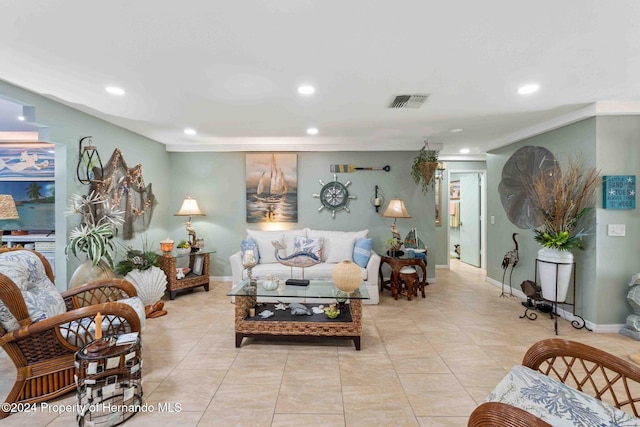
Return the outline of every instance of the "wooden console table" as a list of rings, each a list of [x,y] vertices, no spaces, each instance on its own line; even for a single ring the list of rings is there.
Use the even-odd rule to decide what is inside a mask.
[[[418,266],[422,271],[421,286],[423,290],[426,285],[428,285],[426,267],[427,263],[425,259],[398,257],[383,256],[381,258],[379,273],[379,278],[382,288],[385,289],[390,290],[394,299],[397,299],[399,288],[399,273],[402,268],[408,266]],[[389,280],[385,280],[382,274],[382,268],[384,264],[388,264],[391,269],[391,275]]]
[[[215,252],[204,252],[200,251],[182,255],[161,255],[158,259],[160,267],[167,277],[167,290],[170,294],[170,300],[174,300],[177,293],[195,288],[200,286],[204,287],[205,291],[209,292],[209,282],[210,254]],[[176,272],[177,258],[189,257],[189,268],[192,270],[182,279],[176,279]],[[203,257],[201,274],[196,274],[193,272],[195,263],[199,256]]]

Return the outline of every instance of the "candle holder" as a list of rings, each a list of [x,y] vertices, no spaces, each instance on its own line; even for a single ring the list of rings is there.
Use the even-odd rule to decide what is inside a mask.
[[[174,246],[174,241],[169,239],[167,239],[160,242],[160,248],[164,255],[166,255],[172,253]]]
[[[257,259],[253,248],[245,248],[242,259],[242,263],[244,267],[247,271],[248,278],[248,282],[249,286],[253,287],[258,286],[252,275],[252,268],[257,265]]]

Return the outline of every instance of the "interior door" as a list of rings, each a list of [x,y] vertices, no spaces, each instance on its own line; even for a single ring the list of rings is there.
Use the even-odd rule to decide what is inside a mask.
[[[466,263],[477,267],[481,267],[481,185],[479,173],[468,173],[460,175],[460,260]]]

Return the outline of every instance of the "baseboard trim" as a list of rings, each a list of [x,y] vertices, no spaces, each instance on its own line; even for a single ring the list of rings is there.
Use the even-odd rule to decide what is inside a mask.
[[[210,276],[210,280],[213,281],[230,282],[232,281],[232,277],[230,276]]]
[[[596,324],[585,319],[585,323],[586,327],[596,333],[620,333],[620,330],[626,325],[622,324]],[[565,310],[559,304],[558,311],[558,315],[570,322],[577,319],[580,323],[580,319],[573,315],[572,310],[569,309]],[[513,295],[526,302],[527,297],[520,289],[512,288]],[[485,281],[499,288],[502,288],[502,283],[492,278],[486,277]],[[505,283],[505,289],[508,291],[509,286]]]

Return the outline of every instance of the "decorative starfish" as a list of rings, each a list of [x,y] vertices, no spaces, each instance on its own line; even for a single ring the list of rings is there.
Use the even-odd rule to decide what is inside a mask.
[[[281,302],[280,302],[273,307],[277,310],[284,310],[288,309],[288,306],[285,304]]]

